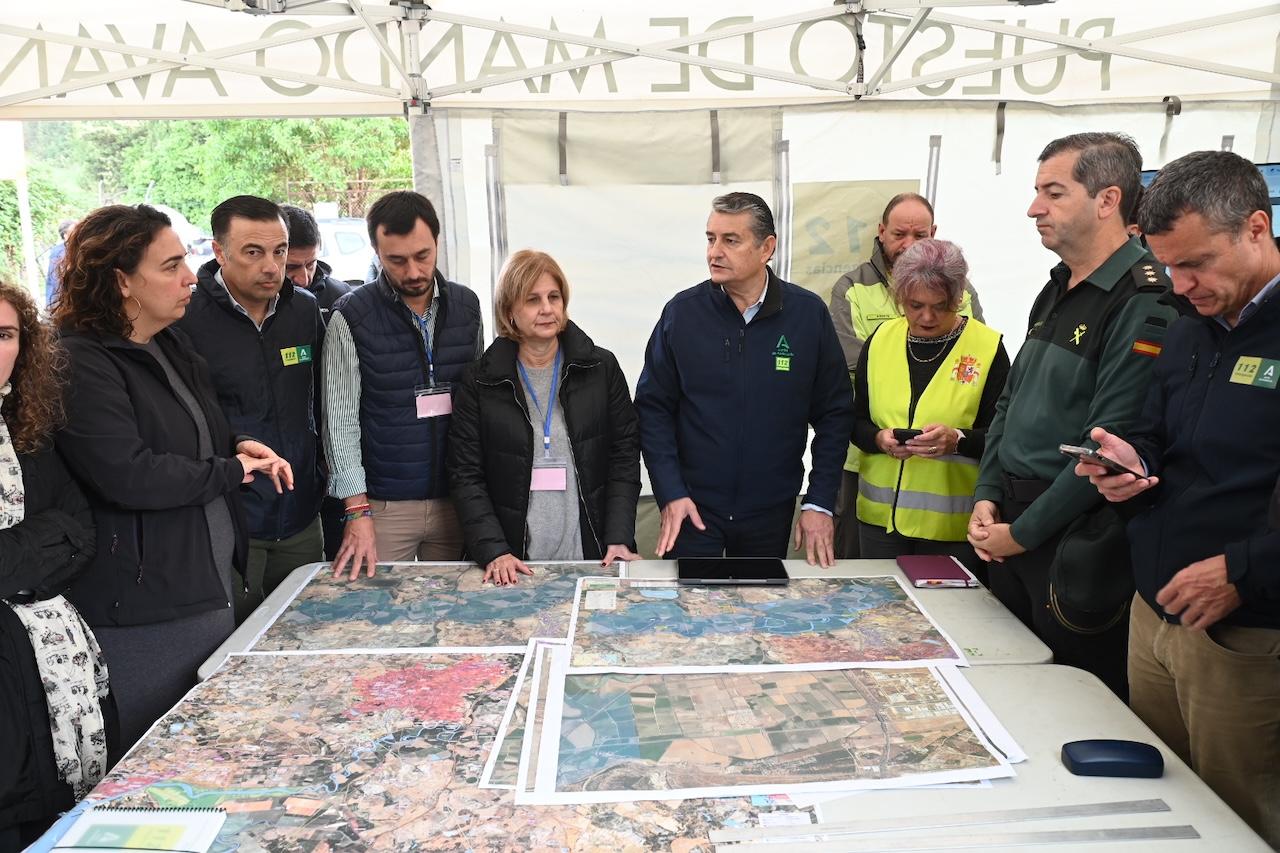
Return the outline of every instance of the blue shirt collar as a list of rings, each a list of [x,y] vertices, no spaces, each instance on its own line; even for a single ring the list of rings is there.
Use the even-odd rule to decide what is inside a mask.
[[[1247,321],[1274,292],[1277,284],[1280,280],[1280,274],[1272,279],[1241,309],[1235,325],[1238,326]],[[1214,319],[1225,328],[1229,330],[1233,328],[1222,315],[1215,315]]]

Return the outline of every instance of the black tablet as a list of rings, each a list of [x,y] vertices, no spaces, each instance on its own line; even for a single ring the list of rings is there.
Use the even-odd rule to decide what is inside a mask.
[[[681,584],[706,585],[736,584],[741,585],[785,585],[789,579],[782,560],[775,558],[759,558],[729,557],[725,558],[683,558],[678,560],[678,579]]]

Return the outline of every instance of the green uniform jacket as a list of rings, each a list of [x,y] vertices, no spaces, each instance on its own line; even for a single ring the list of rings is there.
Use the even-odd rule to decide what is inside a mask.
[[[1074,475],[1074,462],[1058,452],[1059,443],[1096,446],[1087,436],[1095,425],[1122,436],[1132,429],[1140,413],[1155,360],[1176,310],[1156,301],[1170,286],[1163,269],[1136,239],[1129,240],[1090,275],[1069,291],[1066,286],[1071,274],[1065,263],[1057,266],[1030,311],[1028,335],[1015,360],[988,433],[974,500],[1004,501],[1003,474],[1016,479],[1051,481],[1051,486],[1011,526],[1012,537],[1025,549],[1032,551],[1102,499],[1087,479]]]
[[[856,269],[841,276],[833,288],[829,302],[829,308],[851,379],[866,341],[882,322],[902,316],[893,299],[889,286],[889,265],[881,242],[877,236],[871,257]],[[984,321],[977,293],[966,279],[964,295],[959,313]],[[859,450],[851,442],[844,469],[853,472],[858,472]]]

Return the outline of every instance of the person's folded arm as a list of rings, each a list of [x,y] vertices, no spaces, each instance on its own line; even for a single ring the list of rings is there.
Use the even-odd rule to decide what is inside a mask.
[[[238,459],[219,456],[197,459],[186,455],[155,451],[146,445],[139,432],[137,412],[122,375],[110,355],[99,349],[78,348],[71,362],[71,382],[66,396],[67,424],[57,435],[57,445],[68,465],[95,494],[120,508],[138,510],[157,510],[183,506],[203,506],[219,496],[238,489],[245,472]]]
[[[1156,304],[1157,294],[1140,293],[1130,299],[1103,331],[1105,338],[1099,360],[1093,396],[1080,433],[1072,438],[1072,443],[1084,446],[1096,446],[1088,435],[1094,427],[1100,426],[1120,436],[1133,431],[1153,389],[1152,374],[1155,359],[1134,351],[1134,342],[1139,339],[1162,343],[1166,327],[1150,325],[1148,318],[1156,315],[1172,317],[1172,310]],[[1096,488],[1074,472],[1075,463],[1063,456],[1063,466],[1046,492],[1036,499],[1011,528],[1012,537],[1028,551],[1036,547],[1102,500]]]
[[[341,500],[366,493],[367,489],[361,444],[360,407],[361,385],[358,356],[350,329],[341,310],[331,312],[330,324],[326,332],[323,366],[323,418],[322,428],[323,450],[330,471],[329,494]]]

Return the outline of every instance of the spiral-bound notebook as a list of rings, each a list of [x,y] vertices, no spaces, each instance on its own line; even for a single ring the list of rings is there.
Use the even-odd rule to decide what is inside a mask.
[[[81,815],[51,850],[103,851],[114,850],[163,851],[170,853],[207,853],[225,821],[226,813],[220,809],[190,808],[113,808],[105,806],[91,809]]]

